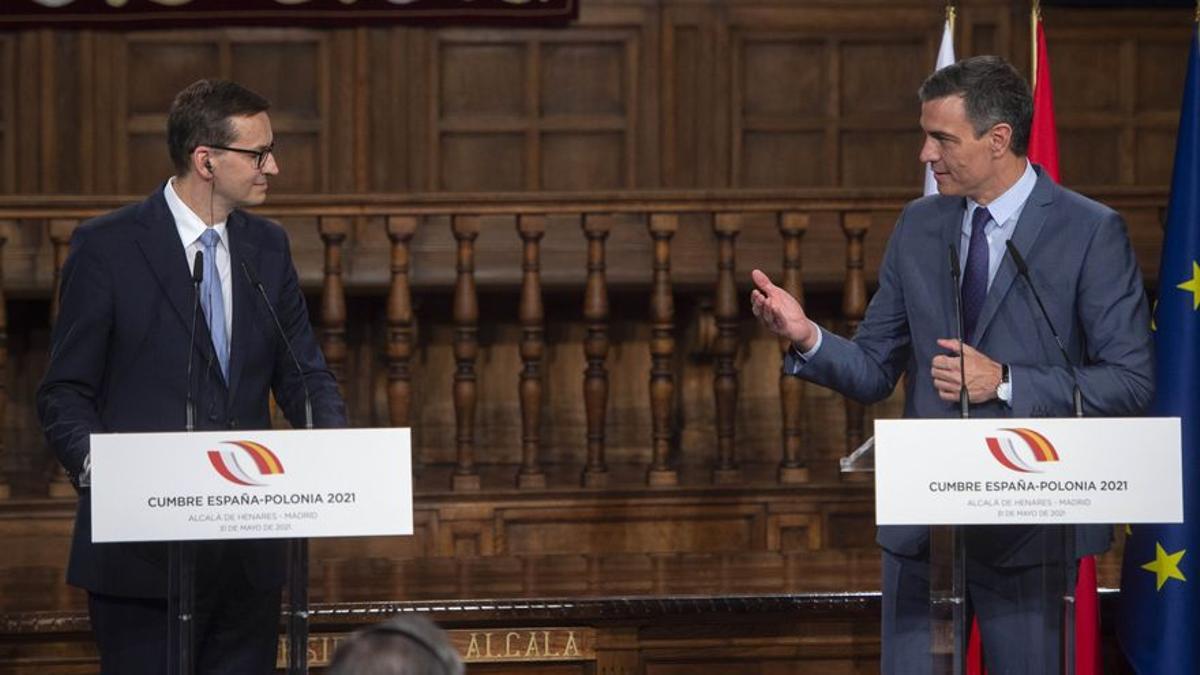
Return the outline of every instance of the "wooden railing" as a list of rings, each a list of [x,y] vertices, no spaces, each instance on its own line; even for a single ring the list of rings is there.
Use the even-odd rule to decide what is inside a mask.
[[[865,314],[869,288],[892,221],[913,191],[833,191],[726,191],[590,193],[276,196],[255,211],[283,222],[296,242],[314,241],[305,228],[315,228],[320,247],[296,243],[296,261],[306,288],[320,288],[319,337],[331,369],[343,383],[346,374],[347,286],[386,297],[387,410],[390,424],[404,427],[412,422],[412,362],[415,352],[414,290],[453,287],[453,406],[456,419],[454,490],[471,492],[481,489],[476,443],[476,362],[479,352],[479,286],[519,289],[520,371],[516,387],[521,409],[521,460],[513,481],[521,490],[545,487],[541,441],[547,286],[581,292],[586,367],[581,384],[586,416],[586,453],[581,480],[584,486],[605,487],[609,477],[604,430],[609,401],[610,288],[644,288],[649,295],[649,428],[645,481],[649,486],[671,486],[680,480],[672,456],[676,345],[673,298],[683,289],[708,295],[712,305],[711,345],[716,452],[711,478],[718,485],[741,481],[735,420],[739,391],[737,359],[749,268],[762,267],[798,298],[816,286],[841,296],[839,326],[851,334]],[[47,298],[50,323],[58,313],[54,295],[73,229],[84,219],[137,200],[132,197],[90,196],[0,196],[0,428],[5,425],[7,347],[5,293]],[[1164,191],[1125,189],[1099,193],[1099,198],[1125,213],[1144,269],[1150,279],[1156,274]],[[777,479],[785,485],[809,480],[799,415],[806,392],[795,378],[779,378],[782,419]],[[542,244],[552,224],[578,222],[577,248],[587,254],[582,270],[558,258],[548,264]],[[845,445],[851,449],[865,438],[863,407],[845,402]],[[484,257],[476,242],[500,223],[512,249]],[[72,493],[61,473],[49,487],[55,497]],[[640,220],[642,232],[635,237],[627,223]],[[621,254],[610,255],[619,229]],[[448,218],[450,236],[436,230]],[[9,491],[0,475],[0,498]]]

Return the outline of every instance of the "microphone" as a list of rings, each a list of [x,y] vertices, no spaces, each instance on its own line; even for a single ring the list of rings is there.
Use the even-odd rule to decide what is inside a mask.
[[[1073,404],[1076,417],[1083,417],[1082,395],[1075,368],[1051,319],[1031,279],[1026,263],[1011,240],[1006,240],[1006,249],[1016,265],[1018,272],[1030,289],[1040,311],[1070,372],[1073,383]]]
[[[300,379],[304,394],[305,414],[305,429],[314,429],[313,421],[311,396],[307,385],[302,367],[294,351],[292,344],[282,326],[275,309],[266,293],[263,285],[251,271],[245,260],[241,260],[240,264],[246,278],[252,287],[256,289],[264,301],[278,333],[282,339],[295,367]]]
[[[195,343],[195,338],[198,312],[200,305],[200,287],[203,280],[203,250],[198,250],[195,254],[192,273],[193,295],[193,309],[191,317],[186,376],[186,431],[190,432],[195,430],[195,405],[192,395],[192,377]]]
[[[960,382],[959,403],[961,416],[964,420],[969,417],[969,397],[965,377],[965,358],[962,353],[963,347],[963,336],[965,332],[960,288],[961,280],[961,275],[958,252],[954,245],[948,245],[950,270],[954,284],[953,293],[955,301],[956,335],[960,348]]]

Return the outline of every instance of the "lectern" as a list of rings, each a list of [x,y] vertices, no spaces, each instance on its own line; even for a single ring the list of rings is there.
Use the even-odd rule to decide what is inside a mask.
[[[1178,418],[1104,418],[1028,419],[1000,419],[876,420],[874,438],[842,461],[842,471],[874,471],[877,525],[917,525],[930,527],[930,587],[931,647],[934,672],[958,675],[964,671],[967,628],[966,622],[973,562],[988,551],[988,536],[1002,537],[1006,532],[981,526],[1041,527],[1042,597],[1045,601],[1045,639],[1054,643],[1012,645],[1013,650],[1059,647],[1061,671],[1073,672],[1074,559],[1108,542],[1105,529],[1081,527],[1117,523],[1181,523],[1182,505],[1180,422]]]
[[[238,431],[135,434],[96,434],[91,436],[92,541],[98,543],[135,542],[169,542],[171,550],[170,594],[181,599],[171,618],[170,639],[188,657],[191,623],[189,550],[199,541],[250,539],[290,539],[292,556],[289,584],[289,672],[304,673],[307,669],[307,538],[405,535],[413,532],[410,435],[407,428],[267,431]],[[189,671],[190,659],[176,656],[165,672]]]

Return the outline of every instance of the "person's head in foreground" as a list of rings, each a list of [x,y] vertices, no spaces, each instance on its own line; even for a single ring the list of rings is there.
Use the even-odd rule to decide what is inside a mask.
[[[329,675],[463,675],[464,665],[446,632],[424,617],[409,615],[397,617],[357,632],[339,646],[328,671]]]

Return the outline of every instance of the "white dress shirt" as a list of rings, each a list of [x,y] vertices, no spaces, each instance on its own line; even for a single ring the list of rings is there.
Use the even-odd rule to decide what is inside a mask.
[[[168,180],[164,189],[164,196],[172,215],[189,263],[188,275],[190,278],[196,253],[204,249],[200,238],[208,227],[201,218],[182,201],[174,189],[173,178]],[[232,292],[231,261],[226,223],[223,221],[212,226],[220,237],[216,250],[216,266],[221,280],[226,334],[232,340]]]

